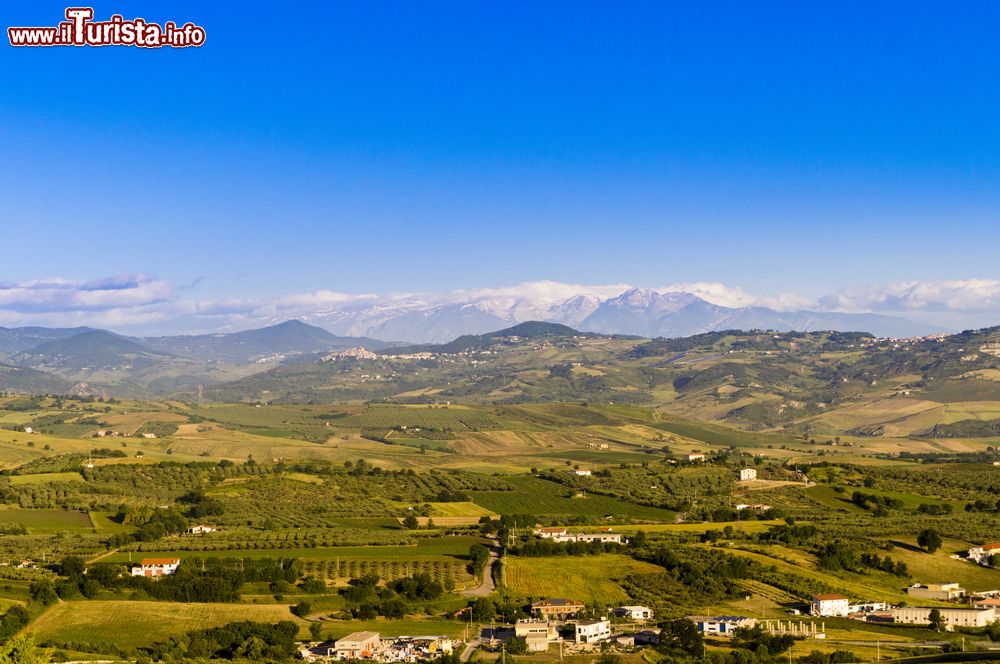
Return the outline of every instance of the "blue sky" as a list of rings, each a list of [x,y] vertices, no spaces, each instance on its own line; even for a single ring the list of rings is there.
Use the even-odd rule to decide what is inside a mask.
[[[58,277],[77,284],[120,274],[151,275],[170,289],[164,298],[263,299],[322,290],[350,293],[488,288],[545,279],[575,284],[721,282],[765,298],[791,291],[807,299],[870,284],[998,278],[996,226],[1000,188],[1000,45],[997,3],[779,2],[690,3],[502,2],[101,2],[93,4],[98,20],[117,12],[154,21],[192,21],[206,28],[207,44],[199,49],[68,48],[0,50],[0,190],[5,248],[0,281],[22,285]],[[42,0],[0,12],[5,25],[56,25],[66,5]]]

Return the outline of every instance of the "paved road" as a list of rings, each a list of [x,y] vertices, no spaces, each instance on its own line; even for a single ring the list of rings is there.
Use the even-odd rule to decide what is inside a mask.
[[[482,579],[480,585],[475,588],[461,592],[464,597],[483,597],[489,595],[495,591],[495,585],[493,579],[493,569],[499,558],[499,544],[494,540],[493,544],[490,548],[490,556],[484,567]]]
[[[460,659],[463,662],[467,662],[471,659],[472,655],[475,651],[481,644],[481,639],[477,637],[469,642],[464,649],[461,654]]]

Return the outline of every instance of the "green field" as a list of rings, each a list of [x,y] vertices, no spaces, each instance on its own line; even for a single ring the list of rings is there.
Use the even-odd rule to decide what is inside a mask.
[[[242,620],[269,622],[287,620],[295,622],[304,628],[306,623],[292,615],[288,605],[216,604],[201,604],[122,600],[116,601],[89,600],[83,601],[62,602],[51,607],[32,623],[31,630],[39,641],[88,643],[96,645],[114,645],[125,649],[147,645],[197,629],[202,629]]]
[[[13,475],[9,476],[10,483],[15,486],[34,484],[39,484],[47,482],[82,482],[83,479],[79,472],[54,472],[52,473],[44,473],[17,475]]]
[[[0,524],[20,524],[34,532],[83,531],[92,531],[94,527],[89,514],[75,511],[52,509],[0,509]]]
[[[512,492],[486,491],[474,492],[472,501],[497,513],[508,514],[528,512],[539,515],[564,515],[603,518],[608,515],[652,522],[673,522],[674,514],[666,510],[629,503],[615,498],[588,493],[585,497],[566,497],[567,493],[573,495],[568,489],[548,481],[526,476],[513,476],[505,479],[517,490]]]
[[[600,555],[568,558],[562,557],[537,557],[523,558],[512,556],[505,558],[505,570],[507,587],[513,592],[532,598],[544,598],[549,597],[575,599],[587,603],[597,602],[607,605],[626,602],[629,598],[618,581],[631,574],[663,572],[662,568],[652,564],[637,561],[628,556],[616,554],[602,554]]]

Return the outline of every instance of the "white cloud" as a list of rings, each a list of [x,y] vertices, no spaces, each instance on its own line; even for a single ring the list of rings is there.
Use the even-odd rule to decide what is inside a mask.
[[[0,283],[0,309],[13,312],[34,313],[89,311],[103,311],[125,307],[136,307],[165,302],[171,298],[171,289],[168,283],[146,275],[137,274],[116,276],[89,282],[76,282],[60,278],[13,283]]]
[[[992,313],[1000,312],[1000,281],[989,279],[968,279],[941,281],[914,281],[884,284],[863,285],[844,289],[820,299],[819,303],[822,308],[834,311],[932,312]]]
[[[661,293],[672,292],[685,292],[690,293],[712,304],[720,306],[736,308],[759,304],[759,299],[738,287],[731,287],[719,282],[682,282],[656,289]]]
[[[407,311],[416,312],[457,303],[471,303],[498,316],[520,320],[545,317],[565,301],[580,295],[599,300],[615,297],[632,287],[627,284],[583,285],[541,280],[494,288],[462,289],[440,293],[399,292],[382,294],[350,294],[329,290],[294,293],[272,298],[193,298],[189,292],[148,274],[125,274],[91,281],[76,281],[60,278],[0,284],[0,325],[97,326],[129,332],[166,333],[229,331],[271,324],[294,318],[312,321],[340,333],[365,329]],[[763,306],[779,310],[813,309],[823,311],[893,313],[931,324],[957,329],[964,325],[986,325],[1000,319],[1000,281],[989,278],[945,281],[920,281],[854,286],[815,300],[790,292],[762,296],[719,282],[680,282],[655,289],[662,293],[685,291],[714,304],[729,307]]]

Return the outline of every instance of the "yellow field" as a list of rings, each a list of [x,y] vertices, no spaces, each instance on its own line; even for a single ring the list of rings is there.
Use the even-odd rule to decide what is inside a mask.
[[[303,627],[308,623],[292,615],[288,605],[204,604],[143,601],[119,601],[85,600],[57,603],[39,616],[30,627],[39,642],[49,640],[113,644],[126,648],[147,645],[192,630],[220,626],[232,621],[247,620],[270,622],[289,620]]]
[[[523,558],[509,557],[506,561],[506,582],[513,592],[532,597],[550,597],[574,599],[586,602],[596,602],[611,604],[627,601],[629,597],[618,582],[631,574],[663,572],[662,567],[642,562],[620,554],[602,554],[593,556]]]

